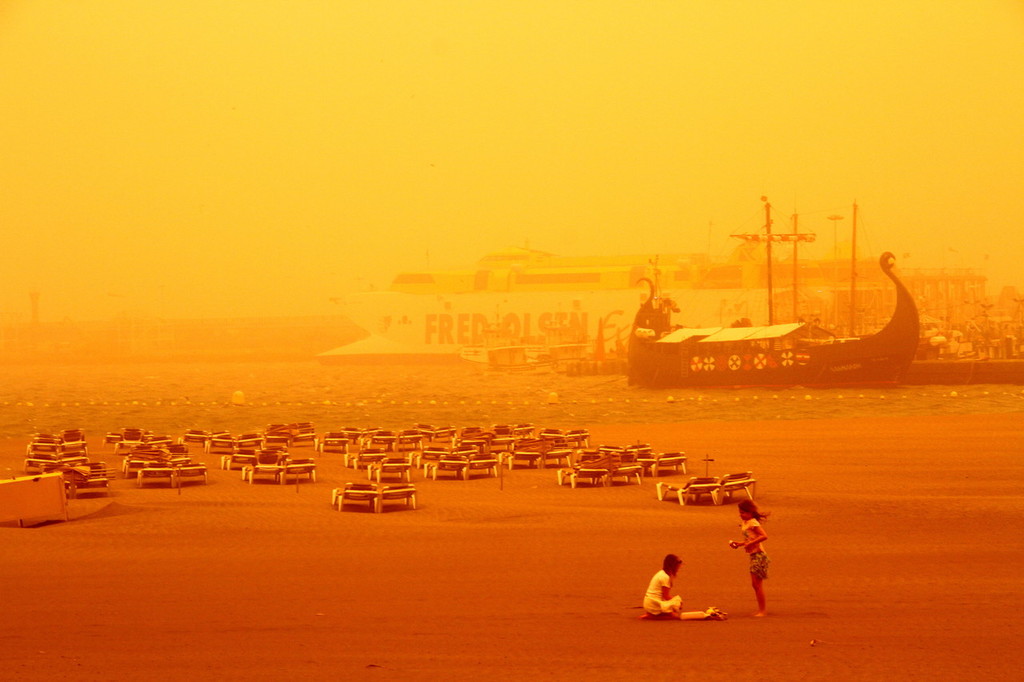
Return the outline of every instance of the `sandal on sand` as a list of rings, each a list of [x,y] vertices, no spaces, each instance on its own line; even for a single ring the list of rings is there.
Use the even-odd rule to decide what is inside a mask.
[[[716,607],[709,607],[705,613],[705,619],[716,620],[727,620],[727,614]]]

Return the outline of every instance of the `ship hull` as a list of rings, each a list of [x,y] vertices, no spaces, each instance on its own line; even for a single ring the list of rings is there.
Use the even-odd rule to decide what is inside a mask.
[[[631,383],[648,388],[677,388],[684,387],[707,388],[782,387],[825,387],[890,386],[899,383],[906,368],[905,358],[898,353],[866,352],[854,340],[834,347],[809,350],[710,350],[693,346],[657,348],[630,357],[629,374]]]
[[[639,295],[635,289],[586,292],[569,292],[491,293],[426,295],[391,292],[373,292],[348,296],[342,302],[344,314],[368,334],[367,339],[333,349],[317,356],[317,360],[328,365],[369,361],[360,356],[372,356],[393,362],[459,362],[462,349],[485,345],[489,333],[497,332],[505,338],[521,340],[524,345],[545,345],[560,332],[579,339],[603,339],[610,348],[626,346],[631,326],[631,311],[636,307]]]
[[[367,339],[333,349],[317,356],[318,361],[329,364],[388,361],[395,362],[458,362],[462,349],[485,345],[487,332],[497,327],[501,335],[531,345],[555,346],[552,356],[560,351],[548,336],[551,330],[567,330],[571,337],[584,340],[588,345],[587,353],[596,353],[599,339],[607,356],[627,347],[633,322],[632,315],[641,297],[638,289],[528,292],[493,292],[427,295],[385,291],[349,295],[339,300],[343,313],[367,335]],[[735,291],[715,289],[683,291],[682,299],[693,318],[703,324],[720,324],[743,316],[757,321],[766,318],[766,308],[757,303],[759,290],[749,291],[744,301],[728,306],[723,305],[724,300],[735,298]]]

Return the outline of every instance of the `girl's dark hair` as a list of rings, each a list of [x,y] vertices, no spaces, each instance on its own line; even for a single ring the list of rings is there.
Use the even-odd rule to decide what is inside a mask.
[[[675,570],[683,563],[680,558],[673,554],[667,554],[663,561],[663,569],[666,573],[671,574]]]
[[[739,510],[751,514],[751,516],[759,521],[766,519],[771,514],[768,512],[760,512],[754,500],[741,500],[738,505]]]

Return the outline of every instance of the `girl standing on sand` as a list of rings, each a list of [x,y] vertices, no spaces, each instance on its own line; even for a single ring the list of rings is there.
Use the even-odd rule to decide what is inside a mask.
[[[758,610],[753,616],[760,617],[767,615],[763,581],[768,578],[768,568],[770,560],[763,550],[762,544],[768,537],[760,522],[768,517],[768,513],[759,511],[757,505],[751,500],[743,500],[738,505],[741,522],[740,526],[744,539],[743,541],[730,541],[728,545],[734,549],[742,547],[746,550],[749,558],[749,568],[752,586],[757,600]]]
[[[706,611],[681,612],[681,596],[670,597],[671,586],[683,561],[673,554],[669,554],[664,558],[662,570],[658,571],[652,578],[644,598],[643,606],[649,617],[658,618],[668,618],[684,620],[725,620],[726,615],[713,606]]]

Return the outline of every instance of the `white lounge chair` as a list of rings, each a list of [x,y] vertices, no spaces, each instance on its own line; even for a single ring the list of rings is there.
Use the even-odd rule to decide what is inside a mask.
[[[377,513],[380,501],[380,492],[379,488],[376,484],[368,483],[358,483],[348,482],[341,488],[337,488],[332,491],[332,505],[336,510],[342,511],[346,503],[368,502],[372,511]]]
[[[733,495],[740,492],[745,493],[748,499],[753,500],[755,494],[757,481],[753,477],[752,472],[748,471],[725,475],[721,479],[721,487],[719,493],[719,499],[720,503],[731,500]]]
[[[662,501],[671,494],[676,497],[680,505],[686,505],[688,500],[696,503],[700,501],[701,496],[708,496],[716,506],[720,503],[719,491],[721,487],[721,483],[719,477],[692,477],[680,486],[674,485],[664,482],[659,482],[656,486],[657,498]]]

